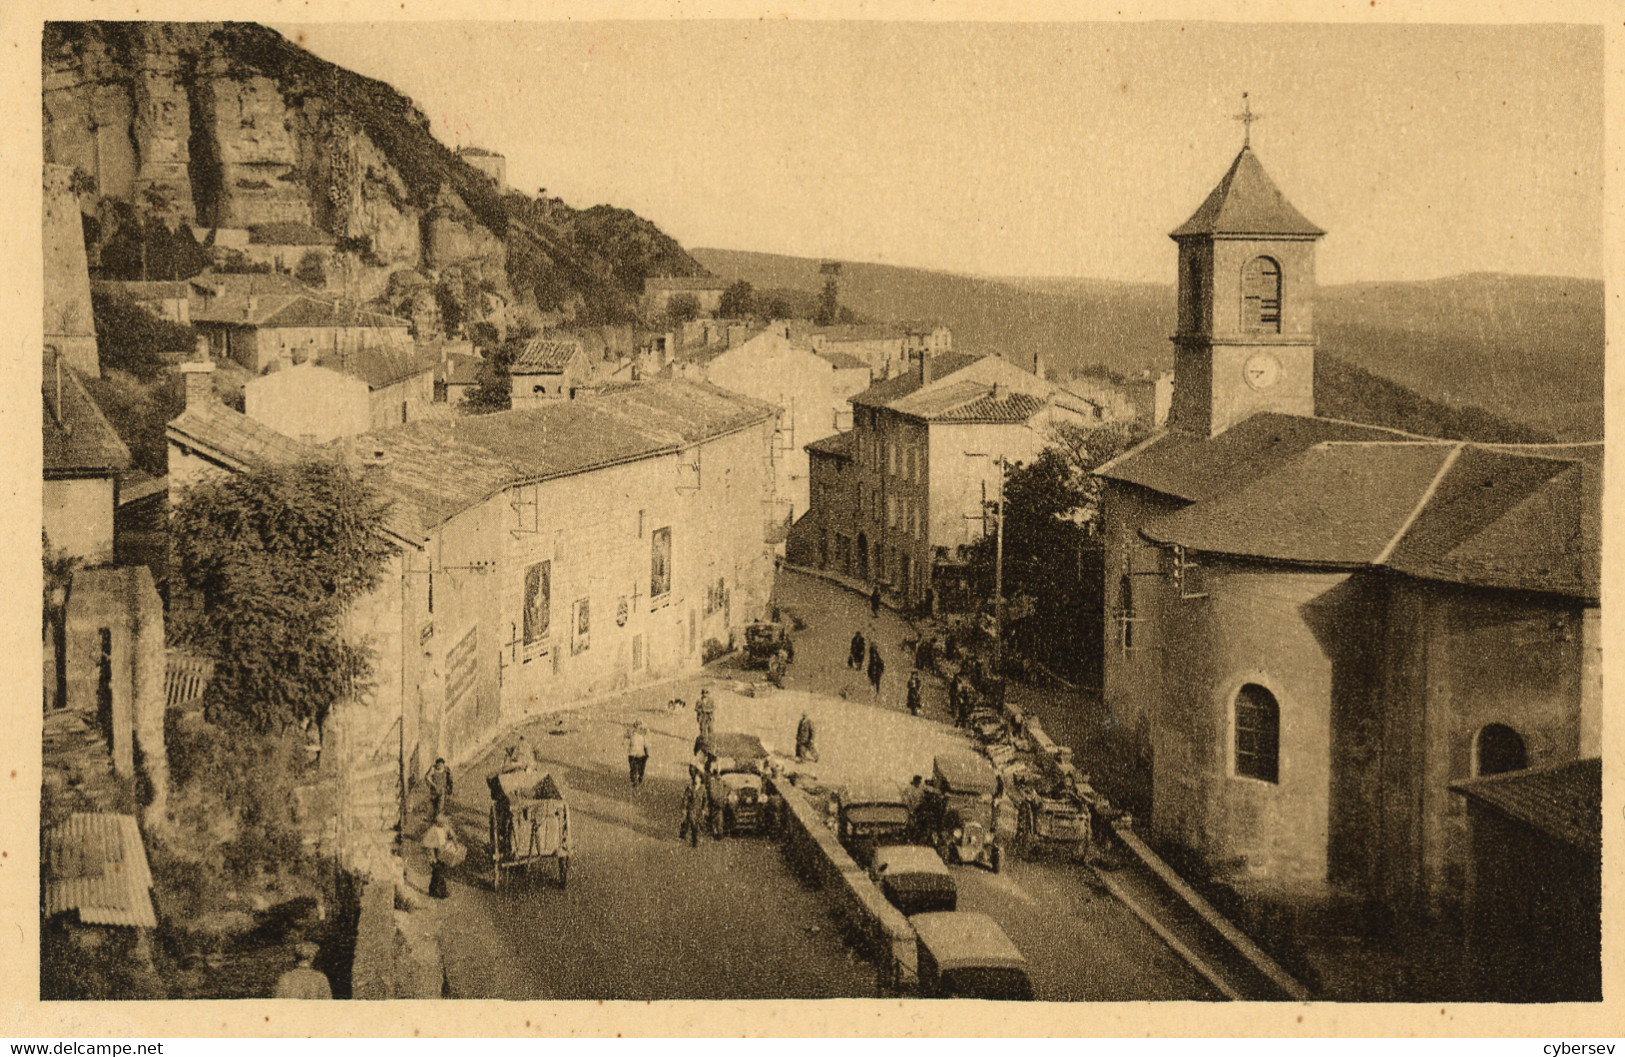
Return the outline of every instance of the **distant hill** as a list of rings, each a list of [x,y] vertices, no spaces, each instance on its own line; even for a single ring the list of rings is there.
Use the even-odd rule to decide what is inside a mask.
[[[1601,282],[1566,278],[1474,274],[1427,282],[1358,284],[1320,288],[1317,309],[1323,361],[1341,361],[1328,381],[1355,383],[1361,369],[1469,419],[1474,407],[1562,440],[1595,439],[1603,435],[1603,288]],[[999,279],[863,263],[843,263],[841,301],[864,316],[879,319],[936,319],[953,327],[956,347],[975,352],[1002,352],[1017,363],[1030,364],[1035,353],[1060,369],[1098,364],[1124,375],[1172,367],[1173,286],[1080,279]],[[696,248],[690,255],[725,280],[746,279],[756,286],[815,291],[822,285],[818,259]],[[1386,396],[1321,396],[1341,409],[1376,404],[1395,410],[1407,402],[1390,390]],[[1405,417],[1424,420],[1444,414],[1409,404]]]

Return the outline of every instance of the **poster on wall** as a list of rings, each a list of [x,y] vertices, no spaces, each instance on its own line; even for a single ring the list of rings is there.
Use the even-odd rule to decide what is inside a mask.
[[[545,642],[550,630],[550,561],[541,561],[528,566],[525,573],[523,619],[523,640],[526,647]]]

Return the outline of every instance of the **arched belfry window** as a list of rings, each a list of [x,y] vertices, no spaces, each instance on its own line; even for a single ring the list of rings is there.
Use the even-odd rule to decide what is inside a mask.
[[[1242,324],[1245,330],[1262,332],[1281,333],[1281,301],[1282,281],[1280,265],[1272,258],[1261,256],[1248,261],[1243,274]]]
[[[1524,769],[1528,766],[1526,749],[1524,741],[1517,731],[1506,725],[1492,723],[1481,728],[1475,738],[1473,768],[1474,776],[1486,776]]]
[[[1238,692],[1234,707],[1234,742],[1235,774],[1276,784],[1279,777],[1279,707],[1273,693],[1258,684],[1246,684]]]

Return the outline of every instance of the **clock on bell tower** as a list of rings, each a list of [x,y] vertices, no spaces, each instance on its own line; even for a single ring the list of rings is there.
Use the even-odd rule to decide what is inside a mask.
[[[1313,362],[1315,343],[1312,314],[1315,242],[1324,234],[1289,203],[1266,174],[1249,146],[1244,146],[1222,180],[1192,217],[1171,234],[1179,253],[1176,361],[1169,427],[1204,436],[1213,436],[1254,414],[1267,411],[1314,415]]]

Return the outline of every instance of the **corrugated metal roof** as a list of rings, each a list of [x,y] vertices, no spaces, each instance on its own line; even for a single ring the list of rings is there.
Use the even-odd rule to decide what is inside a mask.
[[[1449,787],[1455,792],[1486,805],[1511,818],[1529,825],[1576,848],[1596,853],[1601,851],[1602,806],[1602,769],[1600,757],[1453,782]]]
[[[134,816],[105,813],[79,813],[47,832],[44,862],[41,866],[45,875],[45,913],[47,918],[76,910],[80,921],[91,924],[154,928],[158,927],[150,892],[153,882],[140,832]]]
[[[1309,221],[1285,199],[1249,147],[1244,146],[1223,178],[1193,215],[1170,235],[1174,238],[1207,235],[1266,235],[1319,236],[1325,233]]]
[[[132,462],[129,450],[85,388],[74,368],[64,362],[60,363],[61,385],[57,385],[56,364],[47,359],[42,374],[42,412],[43,469],[46,478],[111,474],[128,468]]]

